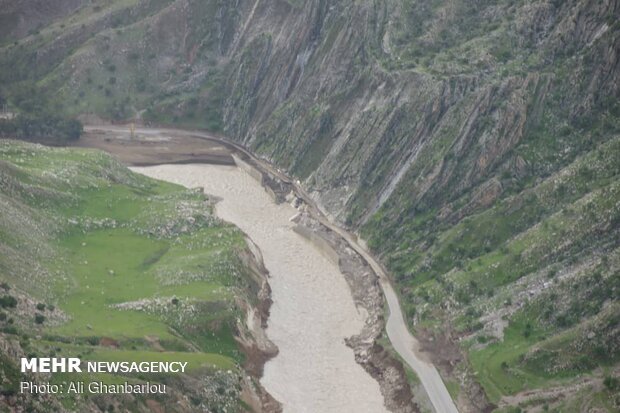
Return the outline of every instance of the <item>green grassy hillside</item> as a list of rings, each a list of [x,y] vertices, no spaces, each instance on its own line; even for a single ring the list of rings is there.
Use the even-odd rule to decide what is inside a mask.
[[[191,371],[186,378],[160,375],[130,376],[133,381],[167,382],[174,390],[166,397],[156,397],[157,403],[170,404],[183,391],[189,395],[192,403],[207,405],[215,411],[238,411],[243,408],[239,398],[239,377],[244,356],[234,338],[238,318],[245,318],[235,300],[255,302],[256,285],[237,255],[246,248],[242,232],[214,217],[209,203],[201,192],[153,180],[131,172],[109,156],[97,151],[70,149],[53,149],[11,141],[0,141],[0,200],[2,207],[0,218],[0,278],[2,285],[3,308],[0,313],[0,341],[7,350],[2,352],[2,376],[12,378],[2,383],[2,392],[14,395],[18,379],[15,357],[21,353],[31,356],[79,356],[86,360],[148,361],[153,360],[188,361]],[[45,398],[26,398],[22,401],[34,411],[43,411],[60,403],[68,409],[84,411],[96,404],[106,403],[145,406],[146,399],[108,399],[98,396],[91,399],[68,396],[52,400]],[[53,383],[85,377],[64,374],[51,376]],[[121,380],[119,376],[100,375],[97,379],[113,382]]]
[[[446,206],[443,210],[430,203],[428,211],[402,212],[403,205],[391,201],[371,219],[362,231],[373,249],[382,251],[400,286],[404,305],[414,329],[426,335],[447,336],[459,343],[467,357],[454,366],[456,371],[471,369],[492,403],[498,404],[523,391],[556,387],[566,387],[585,378],[593,383],[578,395],[566,394],[570,402],[554,404],[554,397],[542,395],[529,408],[539,407],[550,401],[557,411],[579,411],[585,402],[612,411],[619,402],[616,387],[606,388],[599,383],[603,378],[616,376],[620,354],[619,303],[620,297],[620,140],[615,137],[545,178],[532,181],[463,218],[456,217]],[[461,208],[473,197],[468,192],[454,209]],[[396,207],[401,217],[398,224],[390,216]],[[403,220],[410,214],[414,219]]]

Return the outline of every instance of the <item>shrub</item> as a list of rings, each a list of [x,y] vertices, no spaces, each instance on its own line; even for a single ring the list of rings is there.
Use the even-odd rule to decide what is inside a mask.
[[[50,115],[46,113],[40,113],[35,115],[27,114],[21,114],[13,119],[8,119],[0,120],[0,137],[12,138],[25,140],[46,141],[53,141],[60,142],[78,140],[83,130],[82,124],[77,120],[64,118],[54,115]]]
[[[17,301],[15,297],[8,295],[6,295],[0,298],[0,307],[5,308],[12,308],[16,307],[17,303]]]
[[[614,377],[608,376],[604,378],[603,383],[606,388],[610,391],[615,392],[615,391],[620,390],[620,380],[616,377]]]

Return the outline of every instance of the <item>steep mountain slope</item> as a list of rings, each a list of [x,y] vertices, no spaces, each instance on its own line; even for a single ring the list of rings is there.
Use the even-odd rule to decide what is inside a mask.
[[[0,374],[1,378],[0,411],[157,411],[261,411],[260,388],[248,375],[261,369],[253,364],[261,348],[244,325],[247,313],[265,318],[267,284],[240,231],[214,217],[211,205],[200,191],[189,190],[136,175],[109,156],[97,151],[57,149],[10,141],[0,141],[0,281]],[[169,386],[166,394],[75,394],[32,394],[20,391],[20,381],[53,382],[100,381],[107,384],[150,382]],[[112,373],[86,373],[85,361],[176,361],[189,363],[185,374]],[[24,374],[19,371],[19,357],[79,357],[84,360],[83,373]]]
[[[23,38],[17,30],[5,35],[0,55],[0,78],[12,103],[24,85],[34,83],[40,91],[57,97],[59,108],[70,114],[94,113],[107,118],[126,119],[137,116],[149,121],[207,127],[239,140],[300,178],[327,213],[360,232],[393,273],[412,325],[421,337],[444,344],[431,347],[446,379],[460,384],[459,403],[463,411],[478,411],[496,406],[524,404],[535,410],[546,404],[562,411],[597,405],[609,410],[620,402],[602,382],[602,377],[618,375],[618,205],[620,1],[614,0],[529,1],[525,0],[436,1],[326,0],[240,0],[232,2],[180,0],[101,1],[84,7]],[[570,390],[580,377],[587,381],[579,392]],[[553,388],[535,392],[531,401],[520,391]]]

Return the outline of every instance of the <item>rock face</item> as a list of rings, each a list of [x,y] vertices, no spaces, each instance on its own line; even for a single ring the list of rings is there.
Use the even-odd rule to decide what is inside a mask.
[[[539,377],[534,363],[563,347],[558,343],[572,343],[592,356],[588,361],[549,355],[549,371],[588,375],[597,366],[618,364],[618,349],[610,345],[619,332],[605,322],[617,318],[618,285],[614,284],[618,269],[618,174],[620,2],[616,0],[518,1],[325,0],[137,0],[84,6],[71,14],[78,2],[66,1],[47,17],[39,33],[26,36],[29,26],[12,26],[0,33],[0,79],[11,102],[20,97],[12,85],[40,80],[41,93],[50,93],[62,100],[62,110],[73,114],[94,113],[109,118],[206,127],[238,140],[299,178],[328,214],[361,233],[394,274],[412,323],[424,323],[424,334],[453,342],[463,354],[443,373],[462,383],[461,407],[475,411],[481,408],[480,393],[496,405],[504,396],[539,386],[514,379],[524,372]],[[510,344],[505,337],[519,337],[522,353],[487,366],[484,352]],[[1,10],[0,21],[8,20],[34,2],[21,2]],[[490,384],[505,379],[506,385],[499,389]],[[471,379],[474,370],[483,389]],[[596,329],[593,340],[582,339]],[[580,299],[570,292],[580,287]]]
[[[417,204],[425,198],[434,203],[445,203],[487,182],[500,169],[512,172],[510,162],[517,162],[517,153],[509,153],[543,123],[541,110],[558,93],[565,105],[551,122],[559,124],[590,116],[605,97],[595,91],[606,90],[606,96],[618,95],[617,30],[610,30],[605,16],[617,13],[618,3],[597,4],[584,2],[543,7],[531,5],[515,6],[491,4],[473,11],[472,25],[486,15],[499,26],[492,32],[477,36],[468,25],[458,21],[458,6],[447,6],[421,24],[429,31],[397,47],[396,41],[413,29],[403,14],[404,5],[372,5],[367,2],[305,2],[304,8],[275,8],[267,2],[261,2],[252,21],[254,37],[245,32],[246,53],[234,58],[227,83],[230,94],[224,113],[225,131],[307,180],[308,187],[316,191],[316,197],[334,215],[352,225],[364,224],[389,198],[400,204]],[[553,73],[561,67],[555,56],[567,43],[576,51],[565,58],[573,73]],[[421,58],[408,58],[408,48],[429,49],[430,53]],[[506,50],[496,50],[492,43],[507,43]],[[282,22],[274,27],[275,9]],[[586,13],[591,19],[577,19]],[[591,33],[582,37],[576,33]]]

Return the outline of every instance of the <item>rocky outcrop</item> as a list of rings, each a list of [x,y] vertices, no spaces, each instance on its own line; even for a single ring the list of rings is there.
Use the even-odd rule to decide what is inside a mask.
[[[281,405],[264,389],[259,380],[263,373],[264,364],[271,358],[277,355],[279,349],[270,341],[265,332],[269,315],[269,310],[272,304],[270,287],[268,283],[268,272],[264,265],[260,249],[247,237],[248,250],[240,253],[241,260],[250,273],[255,285],[256,291],[252,291],[259,300],[255,303],[244,301],[237,303],[238,307],[246,311],[246,319],[239,322],[237,340],[241,346],[246,357],[244,368],[251,376],[244,377],[241,395],[243,399],[255,412],[277,413],[282,411]]]

